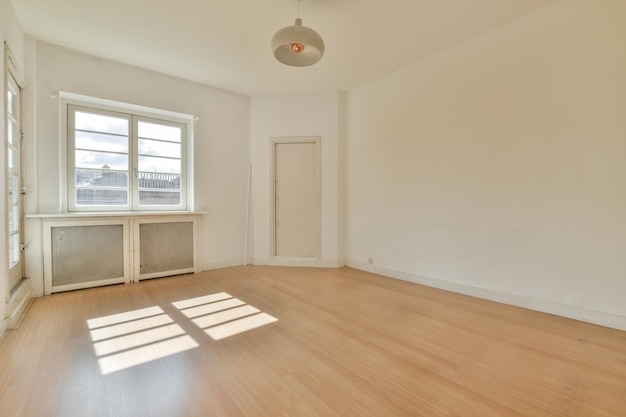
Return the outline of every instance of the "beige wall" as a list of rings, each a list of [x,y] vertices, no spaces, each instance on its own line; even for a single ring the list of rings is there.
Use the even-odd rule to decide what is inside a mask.
[[[564,0],[350,91],[348,109],[348,174],[349,264],[393,276],[585,320],[626,328],[626,128],[626,2],[619,0]]]

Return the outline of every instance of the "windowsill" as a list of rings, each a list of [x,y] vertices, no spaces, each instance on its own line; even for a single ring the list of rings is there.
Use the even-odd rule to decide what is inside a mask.
[[[54,213],[42,213],[26,214],[24,218],[91,218],[114,217],[139,217],[170,216],[193,215],[201,215],[207,213],[203,211],[143,211],[139,212],[122,211],[118,212],[76,212]]]

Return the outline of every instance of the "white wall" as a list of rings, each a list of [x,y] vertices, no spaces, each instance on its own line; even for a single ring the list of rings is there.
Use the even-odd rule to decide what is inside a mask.
[[[200,220],[199,231],[200,253],[200,268],[205,269],[242,264],[247,172],[249,149],[249,126],[250,98],[128,65],[72,51],[36,40],[32,44],[35,70],[31,74],[32,79],[34,111],[28,115],[34,133],[34,141],[27,156],[27,169],[33,179],[33,192],[28,196],[27,213],[59,213],[61,205],[60,176],[61,172],[60,161],[61,144],[59,118],[59,98],[50,98],[62,91],[198,116],[195,126],[194,150],[195,210],[208,212]],[[27,272],[37,281],[41,274],[39,248],[30,250]],[[39,238],[35,227],[30,227],[29,242],[36,246]]]
[[[320,261],[315,266],[333,267],[344,265],[343,235],[344,231],[343,217],[344,191],[342,187],[344,171],[344,162],[343,158],[344,138],[341,132],[342,127],[341,118],[344,102],[342,93],[321,93],[319,94],[261,96],[252,98],[250,130],[250,148],[252,171],[252,223],[250,245],[254,264],[276,264],[271,255],[270,189],[270,145],[272,137],[320,136],[321,140],[321,250]]]
[[[626,321],[626,3],[622,0],[564,0],[355,89],[348,95],[348,248],[349,265],[435,286],[625,329]],[[375,266],[367,265],[371,256]]]
[[[0,205],[3,214],[2,219],[6,218],[6,184],[5,121],[5,99],[6,95],[5,72],[6,64],[4,60],[4,43],[6,42],[20,70],[23,70],[24,52],[24,35],[18,21],[14,10],[11,1],[7,0],[0,0],[0,43],[2,46],[2,50],[0,58],[0,66],[2,73],[1,77],[0,90],[2,99],[0,101],[0,129],[3,144],[0,148],[0,184],[2,184],[0,195]],[[3,265],[0,280],[0,338],[3,335],[7,327],[7,323],[6,319],[8,314],[6,302],[8,298],[8,293],[6,272],[7,258],[6,223],[3,219],[0,224],[0,265]]]

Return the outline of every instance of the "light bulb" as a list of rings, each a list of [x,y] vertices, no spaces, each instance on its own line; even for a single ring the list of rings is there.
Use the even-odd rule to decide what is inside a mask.
[[[298,54],[302,53],[304,49],[304,45],[301,43],[292,43],[291,46],[292,51],[297,54]]]

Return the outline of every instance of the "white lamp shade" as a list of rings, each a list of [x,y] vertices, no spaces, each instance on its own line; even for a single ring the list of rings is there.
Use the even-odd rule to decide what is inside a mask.
[[[324,53],[324,43],[320,35],[312,29],[307,27],[302,26],[302,19],[295,19],[295,25],[282,28],[272,38],[271,45],[274,55],[277,60],[287,65],[300,67],[307,66],[317,63],[322,57]],[[294,45],[300,45],[304,47],[300,52],[294,51]]]

